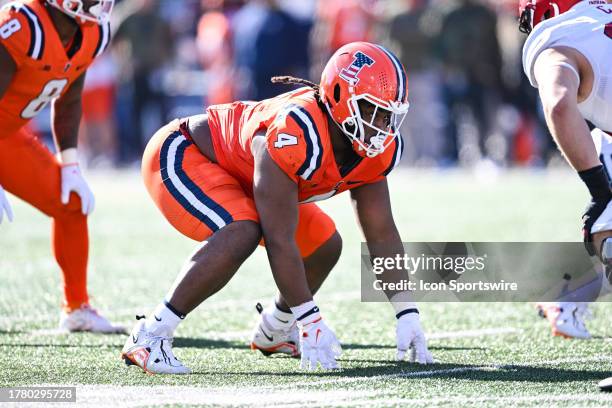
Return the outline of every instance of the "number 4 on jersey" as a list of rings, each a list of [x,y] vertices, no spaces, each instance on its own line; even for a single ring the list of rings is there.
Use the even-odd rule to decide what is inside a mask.
[[[274,144],[275,148],[282,148],[286,146],[290,146],[299,144],[298,143],[297,138],[298,137],[283,133],[279,133],[277,137],[277,139]]]

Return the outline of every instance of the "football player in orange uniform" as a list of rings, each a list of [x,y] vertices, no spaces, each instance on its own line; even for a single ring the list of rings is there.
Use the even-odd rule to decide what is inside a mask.
[[[258,306],[261,316],[251,346],[267,354],[279,352],[302,356],[302,368],[336,369],[340,346],[333,331],[325,324],[313,297],[337,261],[341,250],[341,239],[332,220],[314,203],[350,189],[359,222],[373,256],[394,256],[404,252],[392,215],[386,176],[400,161],[403,145],[398,129],[408,109],[406,74],[398,59],[383,47],[361,41],[341,47],[328,62],[319,85],[291,77],[275,78],[281,81],[296,82],[307,86],[262,102],[239,102],[209,107],[206,114],[175,121],[160,129],[149,142],[143,158],[143,176],[149,193],[164,216],[181,233],[202,243],[190,258],[165,299],[148,318],[138,321],[121,354],[127,364],[136,364],[148,372],[181,374],[190,372],[172,353],[171,341],[175,328],[189,312],[225,285],[263,238],[275,281],[280,291],[274,303],[264,311]],[[432,361],[421,326],[416,305],[404,297],[406,293],[388,292],[396,311],[398,358],[403,359],[407,350],[412,349],[411,358],[425,364]]]
[[[59,326],[70,331],[112,332],[119,330],[89,306],[86,284],[88,253],[87,217],[94,209],[94,196],[80,172],[77,157],[77,136],[81,114],[81,96],[86,70],[93,60],[104,51],[110,40],[109,19],[114,0],[24,0],[7,4],[0,12],[0,145],[0,222],[4,211],[12,221],[12,213],[3,189],[24,200],[52,218],[52,246],[55,257],[63,273],[64,301]],[[58,153],[56,158],[41,142],[23,127],[46,106],[52,102],[52,124],[54,138]]]

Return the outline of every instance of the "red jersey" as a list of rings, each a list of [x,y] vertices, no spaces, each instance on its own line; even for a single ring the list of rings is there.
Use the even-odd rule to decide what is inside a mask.
[[[251,146],[255,134],[261,131],[266,131],[267,148],[271,157],[277,164],[298,186],[299,201],[302,203],[326,199],[336,194],[362,185],[382,180],[399,163],[403,149],[402,138],[397,138],[392,145],[381,154],[372,158],[359,158],[351,166],[339,169],[336,163],[331,143],[326,112],[322,111],[311,88],[306,87],[259,102],[236,102],[231,104],[211,106],[207,110],[209,117],[208,122],[211,129],[213,145],[219,165],[239,180],[247,193],[252,194],[254,162]]]
[[[76,79],[83,75],[95,58],[103,52],[110,42],[110,28],[109,24],[101,26],[91,23],[79,23],[80,27],[71,45],[65,49],[42,0],[25,0],[7,4],[0,11],[0,43],[5,47],[17,66],[13,80],[0,100],[0,137],[5,137],[13,134],[46,107],[48,103],[62,95]]]

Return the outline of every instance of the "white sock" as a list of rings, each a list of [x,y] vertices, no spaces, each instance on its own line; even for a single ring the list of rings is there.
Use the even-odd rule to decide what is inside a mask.
[[[279,330],[286,330],[294,324],[295,320],[293,313],[289,312],[285,312],[281,310],[276,306],[276,302],[274,300],[273,303],[264,310],[264,312],[268,317],[266,320],[269,325],[274,329]]]
[[[145,323],[145,327],[148,332],[154,332],[158,327],[163,326],[167,327],[170,331],[169,335],[173,335],[174,332],[179,324],[183,319],[166,306],[166,302],[161,302],[156,308],[152,314],[146,319]]]

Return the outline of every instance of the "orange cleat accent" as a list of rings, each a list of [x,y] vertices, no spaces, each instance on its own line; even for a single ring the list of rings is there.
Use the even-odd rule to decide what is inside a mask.
[[[294,343],[286,342],[280,343],[277,345],[270,347],[263,347],[259,346],[252,342],[250,346],[251,350],[259,350],[263,355],[267,357],[272,355],[276,353],[289,354],[293,357],[300,357],[300,352],[299,354],[298,347]]]

